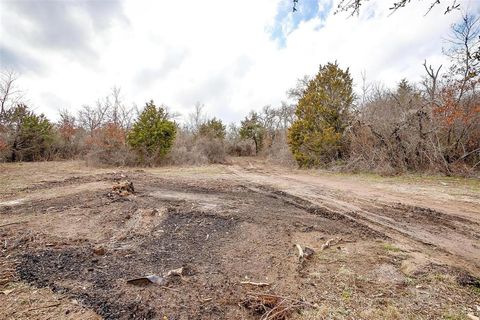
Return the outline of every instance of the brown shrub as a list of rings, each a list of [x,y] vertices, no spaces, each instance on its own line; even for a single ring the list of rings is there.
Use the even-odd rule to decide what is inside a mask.
[[[233,141],[228,143],[227,148],[227,153],[232,156],[255,156],[255,148],[252,142],[251,141],[243,140],[239,140],[237,141]]]
[[[9,148],[7,141],[7,137],[6,133],[1,130],[1,127],[0,130],[0,161],[1,161],[7,158],[10,149]]]
[[[112,123],[109,123],[102,127],[94,130],[90,136],[85,141],[87,152],[85,157],[88,165],[106,165],[121,166],[134,164],[136,160],[133,154],[128,147],[126,143],[126,137],[125,130]]]
[[[286,135],[283,133],[277,135],[275,139],[271,142],[267,148],[265,148],[264,153],[269,163],[290,167],[296,167],[297,163],[294,158],[289,146],[287,143]]]
[[[177,136],[171,151],[164,162],[173,165],[203,165],[217,163],[226,163],[226,158],[225,145],[223,141],[217,138],[199,137],[184,132],[180,132]]]

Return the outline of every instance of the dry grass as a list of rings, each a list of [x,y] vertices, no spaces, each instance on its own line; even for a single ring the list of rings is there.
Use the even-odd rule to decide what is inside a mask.
[[[84,161],[73,160],[73,161],[24,162],[10,163],[0,163],[0,192],[0,198],[10,194],[18,192],[30,186],[43,182],[63,180],[67,178],[86,176],[97,173],[102,173],[115,171],[112,169],[89,168]]]
[[[96,313],[83,307],[75,300],[71,300],[61,295],[52,293],[51,289],[45,288],[39,289],[28,285],[22,282],[17,282],[0,288],[0,319],[11,320],[68,319],[97,320],[102,319]]]

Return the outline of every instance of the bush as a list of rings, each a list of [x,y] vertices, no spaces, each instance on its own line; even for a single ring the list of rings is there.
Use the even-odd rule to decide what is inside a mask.
[[[226,126],[224,125],[223,124],[221,120],[214,118],[213,118],[201,124],[198,131],[199,135],[204,137],[223,140],[225,138],[226,134]]]
[[[54,137],[54,133],[53,126],[47,118],[43,114],[37,115],[30,111],[26,105],[21,104],[8,111],[5,123],[2,130],[1,144],[0,148],[4,151],[1,153],[5,156],[7,161],[32,161],[47,160],[51,158],[51,154]]]
[[[209,163],[226,163],[226,155],[225,148],[224,144],[222,140],[217,138],[212,139],[204,138],[196,139],[193,151],[206,157]]]
[[[268,148],[264,151],[269,163],[290,167],[294,167],[296,164],[295,158],[293,156],[287,143],[286,134],[283,132],[279,132]]]
[[[164,108],[160,107],[157,108],[151,100],[146,106],[133,126],[127,137],[127,142],[138,155],[138,161],[142,163],[151,164],[160,162],[168,153],[172,147],[176,133],[176,126],[174,122],[169,120]]]
[[[84,151],[85,145],[86,133],[84,129],[77,126],[76,119],[68,113],[69,112],[65,110],[60,112],[60,121],[55,125],[56,131],[55,140],[54,144],[55,148],[55,157],[62,159],[71,159],[76,157],[80,155]]]
[[[227,149],[227,153],[232,156],[255,156],[255,148],[252,142],[247,140],[236,140],[228,143]]]
[[[179,132],[172,149],[165,162],[168,164],[177,165],[203,165],[215,163],[226,163],[226,155],[224,142],[219,139],[211,139],[203,137],[195,137],[194,135],[183,132]]]
[[[124,129],[113,123],[109,123],[102,127],[94,130],[91,136],[88,137],[85,142],[88,151],[86,157],[87,162],[89,165],[108,164],[106,165],[122,166],[134,163],[134,157],[130,149],[126,143],[126,134]]]

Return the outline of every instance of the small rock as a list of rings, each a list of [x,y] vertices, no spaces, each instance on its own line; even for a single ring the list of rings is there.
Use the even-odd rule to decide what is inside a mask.
[[[97,247],[99,248],[94,248],[93,251],[94,254],[97,255],[105,255],[106,251],[103,247]]]

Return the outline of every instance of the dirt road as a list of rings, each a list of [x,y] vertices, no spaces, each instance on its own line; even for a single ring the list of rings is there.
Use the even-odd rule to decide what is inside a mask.
[[[313,171],[303,171],[271,166],[257,159],[232,159],[232,164],[193,168],[166,168],[115,170],[86,168],[80,163],[49,163],[0,166],[0,235],[2,243],[0,258],[0,318],[11,319],[239,319],[431,319],[472,319],[480,313],[480,183],[474,180],[433,177],[384,178],[364,175],[344,175]],[[112,185],[125,180],[133,181],[135,193],[119,194],[112,191]],[[165,279],[160,284],[131,284],[128,280],[154,274]],[[300,260],[296,244],[308,253],[312,248],[314,253]],[[168,271],[183,267],[182,276],[167,276]]]

